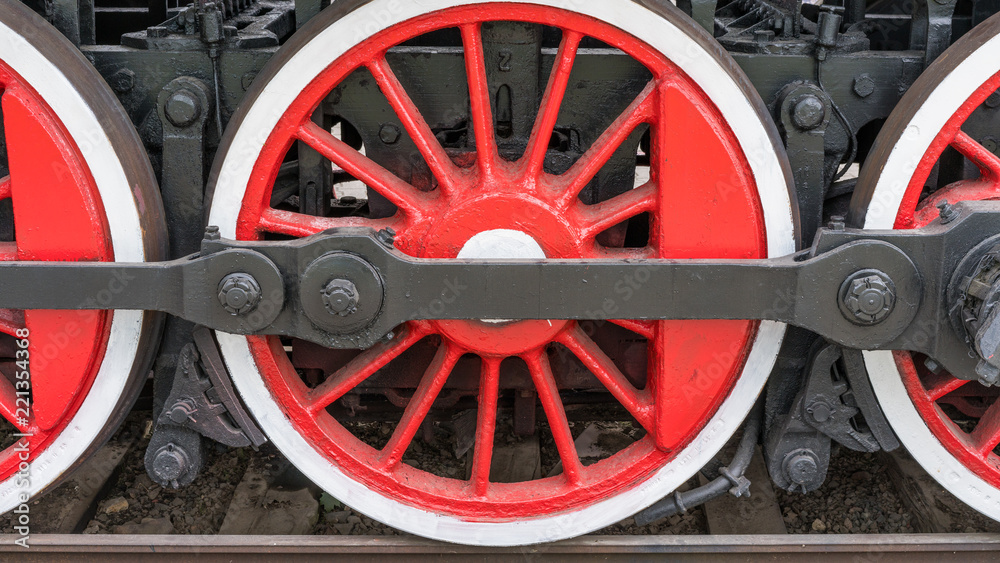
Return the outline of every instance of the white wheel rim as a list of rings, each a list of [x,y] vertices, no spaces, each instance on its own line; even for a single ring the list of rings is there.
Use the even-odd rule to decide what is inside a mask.
[[[482,545],[523,545],[572,537],[607,526],[634,514],[679,487],[718,452],[749,412],[774,364],[785,330],[784,324],[765,321],[761,324],[739,380],[719,409],[685,451],[640,485],[608,499],[575,511],[525,520],[501,523],[472,522],[410,506],[380,495],[347,477],[300,436],[271,396],[252,357],[246,337],[217,333],[224,360],[245,403],[276,446],[307,476],[338,499],[373,518],[418,535],[452,542]],[[558,0],[529,0],[522,2],[566,9],[602,20],[632,34],[662,52],[697,82],[716,104],[733,131],[753,170],[762,204],[769,256],[783,256],[795,251],[794,227],[787,180],[769,134],[745,94],[714,58],[676,26],[641,5],[630,1],[569,3]],[[268,135],[288,106],[321,70],[358,42],[393,25],[425,13],[455,6],[484,3],[489,0],[426,0],[402,3],[395,0],[373,0],[330,25],[299,50],[277,73],[258,96],[232,139],[227,155],[239,155],[223,161],[215,186],[209,222],[220,227],[222,236],[234,238],[243,196],[253,167]]]
[[[935,88],[904,129],[903,134],[891,151],[873,192],[864,223],[865,229],[892,229],[904,194],[915,171],[934,138],[963,103],[989,78],[1000,71],[1000,59],[996,55],[1000,47],[1000,36],[995,36],[959,63]],[[892,352],[886,351],[865,351],[864,358],[872,386],[883,411],[900,440],[915,460],[944,487],[962,501],[989,517],[1000,521],[1000,496],[994,487],[972,472],[945,448],[927,426],[908,395]]]
[[[15,30],[0,22],[0,53],[7,64],[35,89],[59,118],[77,144],[89,167],[98,189],[106,213],[115,260],[122,262],[141,262],[146,260],[140,218],[125,171],[102,125],[70,80],[38,50]],[[112,415],[129,379],[137,353],[144,313],[140,311],[118,311],[113,314],[108,342],[103,359],[86,398],[67,425],[31,463],[27,487],[17,474],[0,483],[0,514],[18,506],[20,494],[34,495],[59,478],[90,448]]]

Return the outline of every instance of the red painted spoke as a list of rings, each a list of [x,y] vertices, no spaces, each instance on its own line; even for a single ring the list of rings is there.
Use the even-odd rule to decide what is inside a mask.
[[[379,86],[438,181],[440,187],[445,194],[455,190],[455,178],[460,174],[460,170],[448,156],[419,111],[391,69],[384,57],[369,63],[368,67]]]
[[[601,382],[608,390],[636,419],[647,431],[653,432],[653,407],[651,398],[648,392],[636,389],[621,372],[613,362],[600,348],[577,324],[573,329],[563,333],[559,341],[569,349]]]
[[[926,391],[928,398],[932,401],[936,401],[970,382],[969,380],[964,380],[956,378],[947,373],[941,376],[935,376],[936,378],[926,386]]]
[[[0,333],[16,336],[16,331],[26,327],[23,311],[11,309],[0,309]]]
[[[975,164],[980,170],[984,178],[995,184],[1000,181],[1000,158],[986,148],[963,131],[959,130],[951,144],[951,146]]]
[[[653,339],[655,328],[655,323],[651,321],[631,320],[611,320],[610,322],[637,334],[647,339]]]
[[[558,191],[557,202],[560,208],[566,209],[575,201],[582,190],[594,177],[637,126],[652,120],[654,116],[656,96],[653,94],[657,87],[656,82],[652,81],[629,106],[601,135],[593,144],[569,170],[559,177],[555,187]]]
[[[543,349],[538,351],[522,356],[528,367],[530,372],[562,462],[564,475],[570,484],[578,484],[582,479],[583,467],[577,452],[556,382],[551,371],[551,367]]]
[[[430,330],[426,322],[408,322],[392,340],[380,343],[364,351],[334,373],[310,392],[306,402],[311,412],[315,413],[324,409],[411,347],[417,342],[429,334]]]
[[[561,106],[580,42],[583,36],[577,32],[567,30],[563,32],[562,39],[553,69],[550,75],[539,112],[534,125],[526,151],[527,161],[527,174],[531,177],[535,177],[541,172],[551,137]]]
[[[307,121],[299,130],[298,138],[320,153],[332,162],[385,197],[407,215],[420,215],[429,202],[430,197],[413,187],[334,136],[323,128],[311,121]]]
[[[338,227],[371,227],[377,229],[397,226],[400,222],[393,218],[375,220],[362,217],[343,217],[339,218],[321,217],[267,207],[261,214],[259,228],[261,232],[301,237],[309,236],[328,229]]]
[[[383,449],[379,462],[383,470],[392,470],[397,466],[448,378],[455,364],[463,353],[463,350],[447,343],[443,343],[426,371],[403,413],[402,417],[389,441]]]
[[[970,437],[973,446],[981,456],[987,456],[1000,442],[1000,400],[996,400],[986,411],[977,424]]]
[[[494,442],[499,386],[499,376],[500,358],[483,358],[478,399],[478,408],[472,474],[473,489],[476,495],[483,496],[487,493],[488,488]]]
[[[497,153],[490,96],[486,74],[480,23],[461,25],[461,33],[463,41],[471,111],[477,150],[477,162],[481,175],[487,175],[492,171]]]
[[[17,246],[16,242],[0,241],[0,260],[9,261],[17,259]]]
[[[26,431],[30,426],[30,421],[24,418],[25,410],[18,413],[18,407],[25,408],[27,403],[23,401],[18,405],[17,396],[14,386],[4,375],[0,374],[0,416],[1,416],[21,431]]]
[[[656,186],[652,183],[647,183],[641,186],[602,202],[592,205],[579,204],[581,209],[582,221],[581,235],[585,238],[591,238],[608,229],[639,214],[653,210],[656,204]]]
[[[7,199],[11,197],[11,189],[10,178],[11,177],[7,176],[0,179],[0,200]]]

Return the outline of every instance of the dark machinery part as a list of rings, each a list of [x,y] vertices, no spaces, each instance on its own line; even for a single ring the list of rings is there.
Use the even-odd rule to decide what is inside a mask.
[[[961,289],[955,311],[968,335],[968,339],[980,358],[975,370],[981,384],[988,386],[996,385],[1000,379],[1000,320],[998,316],[1000,297],[1000,248],[994,247],[980,260],[971,274],[963,277],[960,283]]]
[[[766,431],[764,452],[769,472],[775,485],[790,491],[810,492],[819,488],[824,481],[829,463],[831,441],[835,441],[848,449],[865,452],[888,451],[896,449],[899,445],[876,401],[869,384],[860,350],[846,349],[819,340],[814,343],[804,383],[794,401],[791,411],[779,417]]]
[[[676,491],[635,515],[634,519],[637,525],[643,526],[664,518],[686,511],[727,493],[734,495],[738,498],[750,496],[750,481],[743,475],[751,462],[758,440],[763,419],[764,401],[759,399],[743,424],[743,432],[737,450],[728,466],[720,468],[718,477],[705,485],[685,492]]]
[[[237,399],[210,331],[200,326],[194,333],[195,342],[184,347],[180,355],[172,390],[158,419],[157,424],[185,427],[222,444],[234,447],[259,446],[267,440],[252,421]]]

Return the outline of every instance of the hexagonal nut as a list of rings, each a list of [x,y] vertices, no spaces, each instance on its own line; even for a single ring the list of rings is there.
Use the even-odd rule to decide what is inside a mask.
[[[218,297],[221,305],[232,315],[246,315],[255,309],[261,300],[261,290],[257,282],[252,276],[242,273],[235,273],[227,276],[220,282],[218,290]]]
[[[322,299],[329,313],[334,315],[343,316],[347,316],[352,314],[357,311],[358,301],[359,296],[357,288],[351,281],[342,279],[335,279],[330,281],[322,291]]]
[[[130,91],[134,88],[136,76],[134,72],[126,68],[118,70],[108,77],[108,82],[114,91],[120,94],[126,93]]]
[[[870,275],[852,281],[850,289],[845,301],[847,308],[860,320],[867,323],[876,323],[887,317],[894,307],[895,301],[895,295],[893,291],[880,276]]]
[[[876,84],[874,79],[866,73],[855,76],[853,87],[854,92],[860,97],[864,98],[870,95],[874,92]]]

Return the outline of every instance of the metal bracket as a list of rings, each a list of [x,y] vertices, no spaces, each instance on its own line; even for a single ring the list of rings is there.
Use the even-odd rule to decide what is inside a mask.
[[[831,118],[831,105],[828,95],[819,87],[810,83],[800,82],[787,85],[779,95],[780,102],[776,108],[778,120],[784,132],[789,160],[795,173],[796,191],[798,195],[802,233],[809,241],[821,224],[825,190],[815,188],[827,185],[825,171],[825,133]]]
[[[236,397],[215,342],[209,330],[199,326],[194,332],[195,342],[184,347],[178,359],[177,372],[170,395],[158,419],[157,425],[173,425],[188,428],[220,443],[233,447],[261,446],[267,439],[249,417]]]
[[[914,50],[925,50],[925,67],[930,65],[934,60],[950,46],[952,33],[952,20],[958,0],[918,0],[912,18],[910,44],[910,48]]]

